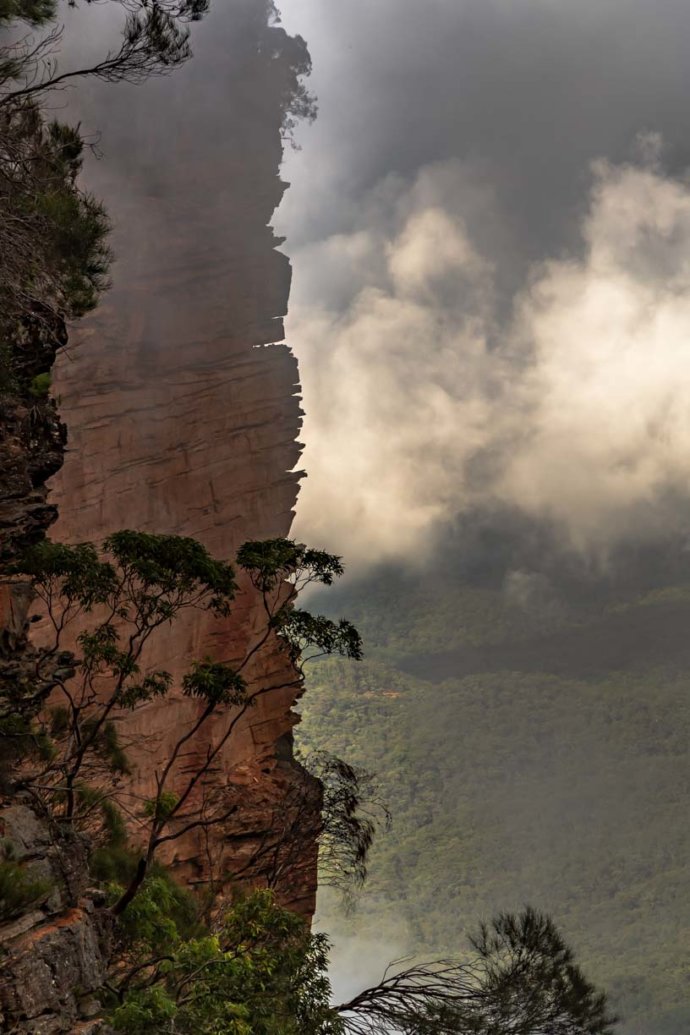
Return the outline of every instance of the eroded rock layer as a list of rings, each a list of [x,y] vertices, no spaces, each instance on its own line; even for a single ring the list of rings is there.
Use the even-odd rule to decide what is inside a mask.
[[[16,797],[11,802],[0,796],[0,833],[4,855],[20,865],[23,874],[37,881],[35,900],[22,911],[7,920],[8,902],[0,916],[0,1031],[26,1035],[55,1035],[66,1032],[94,1035],[105,1030],[97,1018],[101,1011],[97,995],[105,980],[112,943],[112,915],[103,906],[103,894],[89,889],[87,883],[88,842],[84,838],[61,829],[58,836],[46,821],[38,818],[29,796],[26,802]]]
[[[70,433],[65,466],[53,482],[51,499],[61,514],[53,535],[67,542],[98,541],[120,527],[199,538],[217,557],[231,558],[244,540],[288,535],[297,494],[300,415],[296,361],[282,340],[291,271],[268,224],[286,186],[278,178],[292,42],[280,28],[269,28],[261,7],[244,1],[231,4],[222,23],[228,39],[214,39],[212,18],[195,45],[196,59],[170,81],[148,85],[136,94],[136,108],[128,108],[126,87],[115,110],[107,112],[112,131],[104,140],[107,161],[96,170],[95,185],[114,218],[116,260],[113,290],[59,363],[54,385]],[[291,756],[295,675],[271,640],[255,657],[250,684],[284,687],[263,696],[246,714],[224,750],[216,778],[238,801],[238,810],[210,844],[197,829],[170,846],[169,858],[189,880],[200,881],[241,871],[245,879],[262,880],[262,861],[247,865],[265,839],[281,803],[309,782]],[[232,619],[220,621],[198,612],[181,619],[157,638],[146,661],[172,671],[177,683],[194,658],[239,659],[256,638],[263,621],[257,594],[245,584]],[[125,731],[136,793],[151,792],[153,777],[179,733],[196,716],[197,703],[175,695],[135,712]],[[309,915],[314,908],[316,847],[307,836],[295,862],[277,884],[283,901]],[[206,726],[192,748],[200,759],[223,732],[227,718]]]

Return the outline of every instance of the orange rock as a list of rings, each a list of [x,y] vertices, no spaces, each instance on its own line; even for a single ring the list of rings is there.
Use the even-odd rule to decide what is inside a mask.
[[[290,284],[290,266],[268,224],[286,186],[277,175],[282,154],[280,128],[285,91],[279,68],[285,33],[255,25],[256,13],[249,4],[244,15],[259,34],[276,33],[274,46],[249,44],[238,62],[227,64],[223,122],[208,133],[209,109],[203,105],[210,89],[216,104],[217,84],[195,62],[170,80],[165,91],[180,89],[186,111],[199,110],[201,128],[187,118],[171,134],[166,119],[137,112],[148,137],[119,152],[136,165],[139,146],[155,153],[155,184],[144,165],[124,181],[113,163],[100,166],[97,187],[116,223],[114,286],[93,318],[85,321],[58,362],[53,382],[70,434],[65,464],[52,483],[51,501],[60,509],[53,536],[68,542],[97,541],[120,528],[193,536],[218,557],[231,559],[243,541],[289,535],[297,495],[301,416],[297,365],[291,350],[281,342]],[[240,783],[240,810],[210,847],[197,831],[169,846],[169,859],[190,881],[208,881],[211,872],[243,870],[243,879],[261,883],[267,862],[247,872],[246,862],[264,841],[279,805],[307,785],[313,805],[319,792],[291,758],[295,674],[270,640],[254,659],[251,680],[286,686],[261,698],[247,713],[222,754],[222,767],[215,780],[232,794]],[[245,583],[229,622],[195,612],[160,632],[146,661],[171,671],[178,682],[194,658],[241,658],[263,622],[255,591]],[[156,700],[132,715],[124,734],[132,739],[133,789],[144,796],[153,790],[153,774],[199,706],[176,695],[173,702]],[[277,887],[283,901],[306,914],[313,912],[316,883],[316,844],[307,831],[298,857]],[[206,725],[192,749],[199,759],[222,734],[225,719]]]

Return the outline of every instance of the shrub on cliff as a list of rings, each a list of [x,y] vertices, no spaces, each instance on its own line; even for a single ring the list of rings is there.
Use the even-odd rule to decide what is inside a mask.
[[[0,923],[4,922],[20,915],[28,909],[40,905],[52,889],[51,881],[31,873],[30,869],[13,860],[5,858],[0,860]]]
[[[312,935],[303,919],[277,905],[270,891],[257,891],[234,902],[214,931],[170,946],[163,959],[156,958],[153,943],[149,946],[151,962],[134,964],[121,981],[111,1016],[116,1030],[127,1035],[147,1035],[154,1032],[173,1032],[185,1035],[340,1035],[345,1031],[344,1024],[330,1004],[330,985],[326,973],[328,944],[323,935]]]
[[[616,1020],[609,1014],[605,996],[587,981],[551,920],[528,908],[518,916],[502,914],[470,940],[474,954],[464,962],[444,960],[401,968],[388,967],[382,980],[339,1006],[331,1004],[328,974],[328,940],[322,935],[312,935],[302,919],[278,907],[268,890],[237,900],[214,930],[192,939],[160,941],[161,924],[152,938],[138,938],[139,956],[120,972],[118,989],[111,989],[110,1015],[116,1031],[126,1035],[404,1035],[610,1035]],[[130,938],[136,934],[137,923],[130,925]],[[151,931],[149,919],[141,929]]]
[[[6,348],[9,340],[16,354],[14,366],[22,371],[23,337],[34,338],[33,324],[51,327],[54,317],[78,317],[93,307],[106,284],[110,255],[106,242],[109,224],[101,204],[77,186],[76,179],[81,166],[83,145],[78,132],[57,122],[46,122],[36,105],[27,101],[0,107],[0,325]]]

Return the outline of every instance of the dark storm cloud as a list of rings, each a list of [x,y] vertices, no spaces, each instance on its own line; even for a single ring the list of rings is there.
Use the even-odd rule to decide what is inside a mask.
[[[302,26],[315,57],[314,81],[321,103],[321,120],[305,139],[312,174],[324,168],[347,202],[391,172],[410,178],[425,164],[453,159],[474,163],[491,182],[500,200],[502,219],[507,220],[527,254],[538,258],[573,237],[573,219],[585,204],[589,161],[602,156],[618,161],[629,157],[639,131],[660,131],[676,163],[683,167],[690,152],[686,98],[690,89],[687,41],[690,36],[690,7],[681,0],[616,0],[573,4],[560,0],[380,0],[375,4],[362,0],[294,0],[288,12],[291,25]],[[318,226],[337,226],[341,213],[337,204],[332,211],[310,212]],[[309,175],[296,185],[291,204],[301,208],[313,187]],[[314,234],[314,222],[305,231]]]
[[[319,123],[302,136],[304,151],[287,164],[293,187],[282,212],[296,272],[289,335],[301,358],[307,415],[305,464],[309,472],[299,515],[302,529],[365,561],[433,547],[435,529],[470,513],[517,513],[556,528],[569,549],[605,558],[617,542],[685,533],[690,431],[684,406],[690,373],[690,197],[683,174],[690,150],[688,124],[690,9],[686,3],[512,1],[336,3],[296,0],[288,17],[309,38],[321,111]]]

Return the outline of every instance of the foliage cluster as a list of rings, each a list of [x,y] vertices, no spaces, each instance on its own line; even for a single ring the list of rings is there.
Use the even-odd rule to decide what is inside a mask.
[[[236,900],[215,929],[181,939],[172,918],[174,906],[164,880],[147,879],[130,917],[121,920],[121,933],[129,952],[126,967],[120,969],[118,984],[107,989],[111,1018],[116,1030],[124,1035],[164,1032],[174,1035],[389,1035],[487,1035],[505,1031],[528,1035],[540,1030],[555,1035],[611,1035],[613,1022],[603,997],[584,977],[551,920],[529,909],[518,916],[503,915],[483,926],[473,940],[474,958],[468,963],[445,961],[389,969],[382,981],[337,1006],[333,1004],[327,972],[329,943],[322,934],[311,934],[305,921],[277,905],[270,891],[258,891]]]
[[[528,908],[518,916],[500,915],[472,939],[473,958],[465,963],[442,961],[388,969],[382,980],[340,1005],[333,1005],[327,972],[329,943],[323,934],[312,934],[304,920],[278,906],[268,889],[237,898],[221,920],[210,928],[190,933],[189,920],[194,917],[194,903],[162,872],[148,877],[126,914],[120,919],[121,961],[106,998],[114,1028],[125,1035],[163,1032],[173,1035],[332,1035],[489,1035],[508,1030],[518,1035],[547,1031],[552,1035],[611,1035],[613,1022],[604,997],[585,978],[552,921]]]
[[[303,121],[313,122],[317,114],[317,104],[315,96],[308,90],[305,81],[311,74],[312,66],[310,54],[303,38],[299,35],[289,36],[280,26],[280,14],[274,0],[262,0],[261,9],[261,17],[269,26],[263,46],[274,52],[278,41],[285,60],[279,64],[274,62],[275,74],[280,76],[280,89],[282,116],[281,128],[283,139],[289,141],[296,149],[295,132],[298,124]]]
[[[316,776],[322,789],[321,828],[318,836],[320,885],[340,889],[346,893],[363,886],[367,878],[369,855],[377,833],[386,833],[390,826],[391,816],[387,805],[381,796],[376,778],[361,767],[356,767],[333,755],[321,751],[310,755],[306,762],[310,772]]]
[[[312,935],[303,919],[277,906],[271,891],[258,891],[236,900],[214,931],[201,932],[195,937],[182,938],[172,919],[173,903],[163,878],[149,879],[122,920],[121,931],[130,948],[129,968],[111,994],[111,1018],[117,1031],[133,1035],[162,1032],[184,1035],[272,1035],[339,1035],[345,1029],[330,1003],[330,987],[326,974],[328,944],[322,935]]]
[[[24,338],[36,333],[34,325],[48,325],[56,315],[72,318],[82,315],[95,305],[99,294],[106,285],[110,254],[106,241],[109,223],[101,204],[76,184],[82,160],[83,144],[78,131],[56,121],[46,122],[36,104],[26,101],[0,106],[0,309],[2,316],[0,326],[6,341],[9,335],[16,352],[25,346]],[[16,365],[22,369],[21,354]]]
[[[47,879],[33,874],[29,868],[11,859],[4,858],[0,860],[0,922],[4,922],[20,915],[28,909],[41,903],[52,889],[52,883]]]

